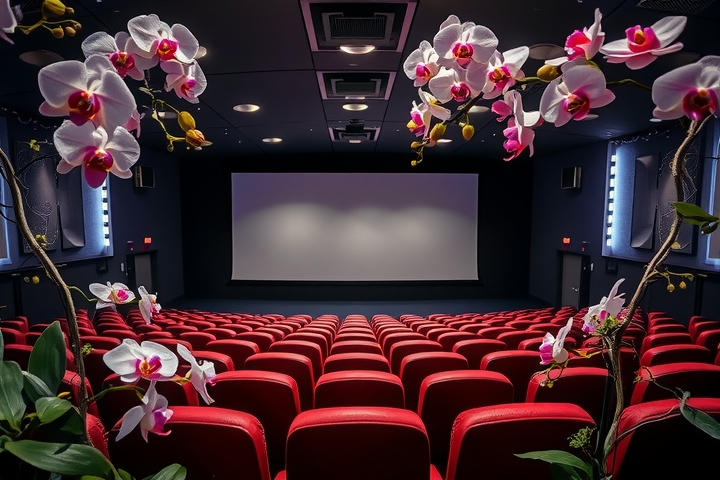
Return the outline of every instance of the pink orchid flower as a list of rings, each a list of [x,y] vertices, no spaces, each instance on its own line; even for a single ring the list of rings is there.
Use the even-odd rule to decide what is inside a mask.
[[[430,127],[431,115],[427,107],[422,103],[419,107],[414,100],[413,102],[413,106],[410,113],[411,119],[407,124],[407,128],[418,137],[426,137]]]
[[[601,22],[602,16],[599,9],[595,9],[594,22],[589,28],[583,28],[583,31],[575,30],[567,39],[565,45],[565,49],[568,55],[554,59],[548,60],[544,63],[548,65],[559,66],[566,62],[579,58],[584,58],[586,61],[592,59],[599,51],[604,41],[605,34],[601,29]]]
[[[167,73],[165,84],[165,91],[174,90],[176,94],[179,98],[183,98],[191,103],[199,103],[198,96],[203,93],[207,85],[206,77],[197,62],[185,64],[172,60],[161,63],[161,69]]]
[[[140,114],[136,108],[132,114],[130,118],[123,126],[123,127],[130,132],[135,131],[135,137],[138,138],[140,137],[141,127],[141,121],[145,114]]]
[[[516,82],[516,78],[521,78],[525,76],[521,69],[529,55],[529,48],[525,46],[521,46],[502,53],[497,52],[492,56],[483,72],[482,78],[483,84],[480,89],[483,93],[483,98],[488,99],[494,98],[508,91]],[[472,65],[468,67],[468,81],[473,88],[479,86],[474,83],[475,78],[471,70]]]
[[[535,134],[534,130],[521,126],[522,119],[510,118],[508,121],[508,126],[503,131],[506,140],[502,145],[511,156],[504,158],[505,161],[510,161],[516,158],[529,146],[530,157],[534,154],[533,143]]]
[[[563,328],[561,328],[558,332],[557,338],[550,333],[546,333],[541,344],[540,349],[541,364],[545,365],[554,361],[561,364],[568,360],[569,355],[568,351],[564,348],[564,342],[573,324],[573,320],[571,317]]]
[[[498,45],[498,40],[494,33],[486,27],[469,22],[461,24],[457,16],[451,15],[441,24],[439,32],[434,36],[433,45],[439,58],[438,64],[449,67],[457,66],[463,68],[467,67],[470,62],[487,63]]]
[[[17,20],[12,8],[10,6],[10,0],[0,0],[0,37],[9,43],[14,45],[14,42],[6,35],[14,33],[15,28],[17,25]]]
[[[428,41],[424,40],[420,44],[419,48],[413,51],[404,62],[403,67],[404,71],[408,78],[414,81],[414,86],[419,87],[425,84],[438,73],[439,67],[437,63],[438,59],[438,55]]]
[[[607,296],[601,299],[600,303],[589,308],[586,314],[583,318],[584,324],[581,330],[586,333],[592,333],[610,316],[616,317],[622,309],[625,302],[624,293],[618,295],[617,293],[619,286],[624,280],[624,277],[616,282]]]
[[[157,296],[148,293],[144,286],[139,286],[138,289],[140,299],[138,303],[138,307],[143,318],[147,324],[151,324],[152,317],[161,311],[161,305],[157,301]]]
[[[103,357],[104,363],[119,376],[123,382],[132,383],[141,378],[152,381],[163,380],[171,380],[178,368],[178,358],[166,346],[150,341],[145,341],[140,344],[131,339],[125,339],[120,345],[105,353]]]
[[[82,166],[84,177],[90,187],[97,188],[105,182],[108,172],[125,179],[132,177],[131,167],[136,163],[140,154],[140,148],[135,138],[122,126],[117,126],[110,137],[103,127],[94,127],[90,122],[78,127],[69,121],[65,121],[54,133],[54,140],[55,146],[62,159],[57,168],[58,173],[65,174],[78,166]]]
[[[199,43],[192,33],[184,26],[180,24],[175,24],[171,27],[166,23],[161,21],[156,14],[138,16],[128,21],[128,30],[132,39],[128,44],[127,48],[130,53],[139,55],[136,62],[140,69],[145,70],[152,68],[159,62],[175,60],[185,63],[191,63],[199,48]]]
[[[117,304],[125,304],[135,300],[135,295],[125,284],[118,282],[112,284],[108,281],[105,285],[98,283],[90,283],[89,288],[90,292],[98,298],[96,309],[108,307],[113,307]]]
[[[452,100],[459,102],[464,102],[478,94],[478,90],[473,90],[465,80],[465,73],[461,70],[450,69],[442,67],[437,75],[428,82],[428,87],[439,103],[445,103]]]
[[[178,354],[190,364],[191,368],[188,374],[191,382],[196,390],[207,404],[215,402],[209,395],[207,391],[207,383],[212,384],[216,375],[213,362],[205,361],[200,365],[190,351],[182,344],[178,344],[177,347]]]
[[[127,52],[127,44],[130,38],[129,34],[125,32],[119,32],[113,37],[105,32],[100,31],[92,34],[83,41],[81,47],[86,58],[96,55],[106,56],[110,61],[119,75],[122,77],[129,76],[135,80],[144,80],[144,74],[136,64],[134,55]]]
[[[108,58],[104,56],[94,55],[82,62],[71,60],[59,62],[43,67],[38,74],[39,89],[45,100],[40,107],[40,113],[47,116],[68,116],[75,125],[83,125],[89,122],[96,126],[102,126],[107,131],[114,131],[115,127],[125,124],[136,108],[136,102],[131,92]]]
[[[720,56],[706,56],[695,63],[683,66],[669,72],[657,78],[652,87],[652,98],[656,106],[652,114],[657,118],[667,120],[677,119],[684,115],[696,121],[717,113],[719,105],[718,100],[720,96]]]
[[[168,435],[171,431],[164,431],[164,427],[167,421],[171,418],[173,411],[168,408],[168,401],[164,396],[157,394],[154,383],[152,383],[142,400],[142,404],[132,408],[123,416],[121,426],[115,441],[121,440],[139,425],[143,439],[148,443],[148,432],[152,432],[164,436]]]
[[[523,109],[522,98],[519,92],[515,90],[511,90],[505,93],[503,100],[499,100],[493,103],[491,107],[492,111],[499,115],[498,121],[504,121],[510,114],[515,116],[508,121],[508,127],[502,131],[506,139],[503,145],[506,151],[512,155],[504,160],[509,161],[519,156],[525,149],[529,147],[530,157],[534,152],[533,144],[535,133],[531,128],[538,126],[544,122],[538,111],[525,112]]]
[[[540,102],[540,112],[545,120],[552,123],[557,127],[564,125],[571,120],[581,120],[587,116],[591,108],[597,108],[607,105],[615,99],[615,95],[606,88],[606,82],[604,74],[599,69],[586,65],[577,65],[564,71],[563,75],[550,82],[543,93]]]
[[[639,25],[626,29],[626,38],[610,42],[599,49],[609,63],[625,63],[628,68],[635,70],[640,69],[650,64],[660,56],[681,50],[684,45],[680,42],[670,45],[683,31],[687,22],[687,17],[681,16],[664,17],[650,28],[643,28]]]

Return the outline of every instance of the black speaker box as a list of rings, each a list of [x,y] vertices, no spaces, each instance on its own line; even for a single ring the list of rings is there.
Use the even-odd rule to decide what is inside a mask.
[[[140,188],[155,188],[155,179],[154,170],[152,167],[144,166],[134,166],[134,183],[135,187]]]
[[[573,167],[566,167],[562,169],[561,178],[561,189],[576,189],[580,188],[581,184],[581,167],[577,166]]]

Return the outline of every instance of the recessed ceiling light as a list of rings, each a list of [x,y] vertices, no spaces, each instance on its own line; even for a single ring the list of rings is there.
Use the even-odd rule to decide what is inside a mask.
[[[438,140],[437,141],[438,144],[445,143],[449,143],[453,141],[454,140],[446,138],[442,138]]]
[[[368,104],[354,103],[343,104],[342,108],[349,111],[360,111],[364,110],[368,108]]]
[[[282,142],[282,139],[277,137],[271,137],[267,138],[263,138],[262,141],[266,143],[278,143]]]
[[[486,106],[476,105],[474,105],[474,106],[470,108],[469,113],[484,113],[490,110],[490,108]]]
[[[529,57],[538,60],[547,60],[565,56],[567,53],[564,48],[558,45],[549,43],[539,43],[541,44],[536,44],[529,47]]]
[[[194,57],[194,59],[199,59],[207,55],[207,50],[205,47],[201,46],[199,46],[198,50]]]
[[[373,51],[376,47],[372,45],[340,45],[340,50],[346,53],[353,54],[366,54]]]
[[[362,143],[362,141],[358,139],[351,139],[347,141],[352,144],[357,144]]]
[[[172,111],[159,111],[157,116],[163,119],[172,119],[177,118],[177,113],[176,113]]]
[[[656,123],[662,122],[662,119],[656,118],[652,118],[648,120],[651,122]]]
[[[240,112],[253,112],[258,111],[260,107],[258,105],[252,104],[238,104],[233,107],[233,110]]]
[[[365,100],[366,97],[365,96],[355,95],[347,95],[343,98],[345,98],[345,100]]]
[[[25,52],[19,55],[19,58],[26,63],[42,67],[65,60],[64,58],[57,53],[46,50],[38,50],[34,51]]]

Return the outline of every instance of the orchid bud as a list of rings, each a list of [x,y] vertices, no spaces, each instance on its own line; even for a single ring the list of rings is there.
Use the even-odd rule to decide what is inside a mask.
[[[73,37],[76,33],[76,31],[74,28],[67,26],[66,26],[64,30],[66,35],[69,37]]]
[[[462,134],[463,138],[467,141],[471,140],[474,134],[474,128],[471,124],[466,124],[462,129]]]
[[[67,8],[62,1],[58,0],[44,0],[41,8],[44,19],[50,16],[62,16],[66,14]]]
[[[538,69],[537,73],[537,77],[544,81],[551,81],[558,77],[560,74],[557,67],[549,65],[544,65]]]
[[[37,284],[41,281],[40,280],[38,276],[34,276],[30,278],[33,284]]]
[[[446,131],[447,126],[443,123],[437,123],[432,129],[429,136],[431,140],[437,142],[437,140],[442,139]]]
[[[185,142],[191,147],[198,148],[208,144],[207,143],[203,134],[201,131],[194,129],[188,129],[186,132]]]
[[[682,280],[679,284],[679,288],[683,290],[687,288],[687,284],[683,281]]]
[[[183,131],[188,132],[191,130],[195,130],[196,126],[196,123],[193,116],[189,112],[185,111],[181,111],[178,115],[178,123]]]
[[[411,166],[413,167],[417,166],[417,160],[412,160],[411,162]]]
[[[411,143],[411,149],[417,149],[421,147],[423,143],[415,141]]]
[[[59,39],[63,38],[65,34],[63,29],[59,27],[58,27],[51,30],[51,33],[55,38]]]
[[[667,291],[671,293],[675,290],[675,286],[672,284],[668,284],[667,289]]]

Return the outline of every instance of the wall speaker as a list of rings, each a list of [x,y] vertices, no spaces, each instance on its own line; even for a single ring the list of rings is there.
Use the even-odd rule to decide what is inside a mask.
[[[135,187],[140,188],[155,188],[155,181],[154,170],[152,167],[144,166],[134,166],[134,183]]]
[[[573,167],[566,167],[562,169],[561,178],[561,189],[576,189],[580,188],[581,184],[581,167],[577,166]]]

